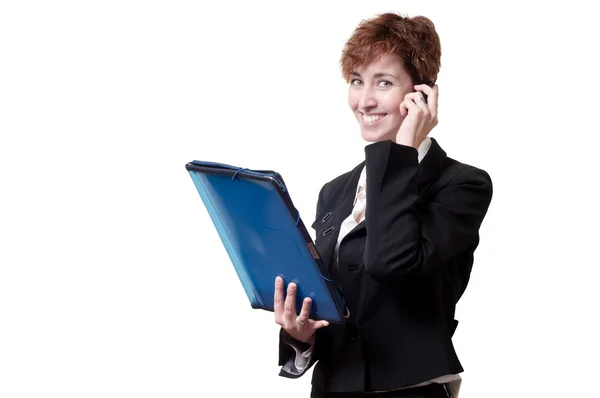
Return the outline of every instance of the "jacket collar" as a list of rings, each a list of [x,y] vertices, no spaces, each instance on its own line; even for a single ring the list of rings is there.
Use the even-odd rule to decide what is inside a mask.
[[[417,182],[418,192],[422,193],[424,189],[430,185],[438,176],[447,158],[447,155],[436,140],[432,138],[431,141],[431,146],[428,152],[419,165],[419,170],[417,176]]]

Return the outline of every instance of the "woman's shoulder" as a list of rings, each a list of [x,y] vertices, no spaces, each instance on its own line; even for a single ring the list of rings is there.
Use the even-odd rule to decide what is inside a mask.
[[[437,185],[451,185],[472,182],[479,182],[487,185],[492,186],[492,179],[489,173],[482,168],[447,157],[444,167],[440,171],[437,181]]]
[[[425,192],[424,195],[431,200],[436,202],[465,203],[469,203],[469,206],[481,203],[483,207],[487,208],[491,201],[493,194],[493,183],[490,174],[482,168],[447,157],[437,177]]]

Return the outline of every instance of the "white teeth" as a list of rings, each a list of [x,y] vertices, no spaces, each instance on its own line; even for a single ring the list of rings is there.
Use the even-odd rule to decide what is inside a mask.
[[[363,119],[366,123],[371,124],[377,121],[382,119],[386,115],[367,115],[363,114]]]

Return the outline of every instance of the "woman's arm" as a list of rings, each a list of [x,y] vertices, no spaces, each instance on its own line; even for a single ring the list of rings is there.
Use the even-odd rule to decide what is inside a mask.
[[[492,181],[485,171],[471,167],[460,172],[427,203],[427,212],[419,217],[416,207],[418,196],[416,181],[418,169],[418,152],[414,147],[397,144],[391,141],[382,141],[366,146],[367,194],[366,225],[368,233],[365,252],[363,260],[366,271],[375,279],[383,283],[396,282],[408,277],[430,273],[451,258],[477,246],[479,239],[478,231],[491,201],[492,193]]]

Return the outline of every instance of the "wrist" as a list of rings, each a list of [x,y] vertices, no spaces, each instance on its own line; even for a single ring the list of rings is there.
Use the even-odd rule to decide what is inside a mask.
[[[306,339],[295,339],[299,342],[304,345],[306,345],[307,346],[303,348],[307,349],[311,347],[309,346],[312,346],[315,340],[315,334],[313,334],[313,335]]]
[[[396,143],[397,144],[411,147],[416,148],[418,148],[418,146],[416,146],[416,140],[412,138],[408,137],[397,137],[395,141]]]

